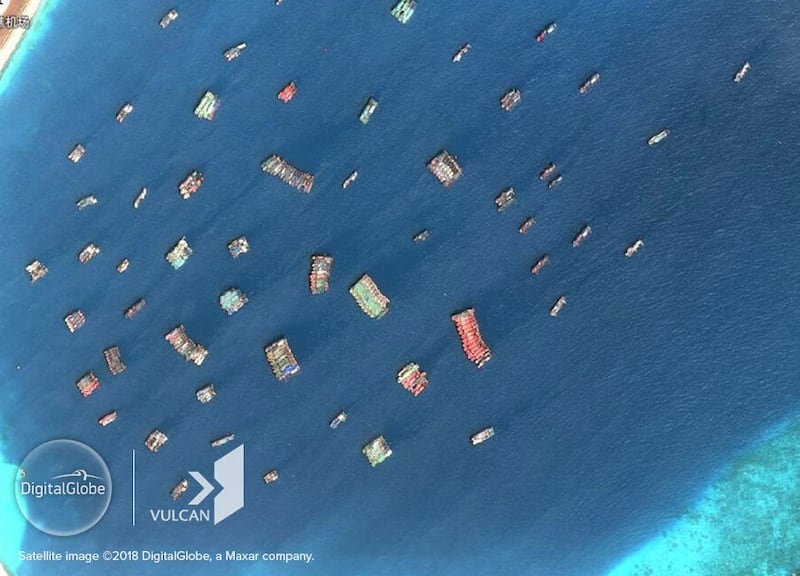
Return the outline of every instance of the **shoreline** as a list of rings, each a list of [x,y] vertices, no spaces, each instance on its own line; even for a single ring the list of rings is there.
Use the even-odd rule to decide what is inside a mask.
[[[15,28],[0,28],[0,77],[3,75],[26,34],[32,29],[35,17],[44,3],[44,0],[10,0],[8,4],[0,5],[0,17],[4,18],[7,16],[26,17],[30,19],[30,25],[26,28],[19,27]]]

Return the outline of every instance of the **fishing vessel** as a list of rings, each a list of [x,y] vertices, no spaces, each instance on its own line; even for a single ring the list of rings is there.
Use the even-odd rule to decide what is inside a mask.
[[[735,83],[739,83],[751,69],[751,66],[749,62],[745,62],[741,67],[736,73],[733,80]]]
[[[194,342],[186,333],[183,325],[181,324],[166,334],[165,338],[173,348],[177,352],[187,361],[192,362],[198,366],[202,364],[207,356],[208,352],[204,347]]]
[[[350,287],[349,291],[353,298],[364,313],[371,318],[376,319],[383,317],[387,313],[390,300],[381,292],[373,280],[368,274],[364,274],[357,282]]]
[[[242,236],[235,239],[228,243],[228,249],[231,256],[235,259],[243,254],[248,253],[250,249],[249,244],[247,240],[244,236]]]
[[[184,478],[175,485],[170,492],[170,497],[174,502],[188,490],[189,484],[188,480]]]
[[[461,342],[462,348],[467,358],[479,368],[483,367],[491,358],[491,351],[482,338],[476,316],[473,308],[469,308],[461,312],[453,314],[451,318],[454,323]]]
[[[223,53],[223,55],[226,61],[231,61],[239,57],[244,49],[247,47],[247,43],[242,42],[228,49]]]
[[[387,441],[383,435],[382,435],[375,438],[363,447],[362,451],[371,466],[374,467],[386,460],[393,453]]]
[[[314,174],[304,172],[296,168],[277,155],[272,155],[261,164],[262,171],[278,178],[288,185],[296,189],[305,193],[310,193],[314,182]]]
[[[665,139],[670,135],[670,131],[668,129],[664,129],[659,132],[655,134],[648,139],[647,144],[650,146],[656,145]]]
[[[154,453],[159,451],[159,449],[165,445],[168,440],[167,435],[161,431],[157,429],[155,429],[148,435],[145,441],[145,446]]]
[[[547,186],[549,191],[550,190],[551,190],[558,186],[563,180],[563,176],[559,174],[550,181]]]
[[[543,42],[549,35],[556,31],[557,27],[556,22],[551,22],[546,26],[537,34],[536,38],[536,42],[539,43]]]
[[[138,209],[142,202],[146,198],[148,191],[146,187],[143,187],[135,199],[133,205],[135,209]]]
[[[329,279],[333,262],[333,256],[321,255],[311,255],[311,266],[309,276],[309,286],[311,294],[317,295],[327,292],[329,288]]]
[[[181,268],[191,256],[193,252],[186,239],[186,237],[182,237],[170,250],[165,256],[165,258],[175,270]]]
[[[416,7],[416,0],[401,0],[394,5],[394,6],[391,10],[391,15],[395,17],[400,23],[404,24],[408,22],[413,15]]]
[[[504,94],[500,100],[500,106],[504,111],[508,111],[515,107],[521,100],[521,92],[517,89],[510,89]]]
[[[553,305],[550,310],[550,316],[556,318],[563,308],[567,301],[566,297],[562,295],[556,301]]]
[[[77,144],[71,151],[68,155],[68,159],[74,163],[79,162],[85,153],[85,148],[82,144]]]
[[[100,381],[94,373],[90,371],[81,377],[76,383],[77,389],[83,397],[87,397],[94,393],[100,385]]]
[[[342,184],[342,188],[345,189],[349,187],[356,180],[358,176],[358,170],[355,170],[349,174]]]
[[[644,245],[643,239],[638,239],[630,245],[625,249],[624,255],[629,258],[636,254]]]
[[[459,49],[452,58],[452,62],[456,63],[461,61],[464,55],[469,51],[471,47],[471,43],[464,43]]]
[[[419,365],[414,362],[410,362],[400,369],[397,375],[397,382],[407,390],[415,397],[420,395],[428,385],[427,374],[421,370]]]
[[[130,319],[140,312],[145,306],[146,302],[144,298],[140,298],[133,303],[130,307],[128,307],[124,313],[125,318]]]
[[[198,401],[203,404],[210,402],[216,395],[216,392],[213,384],[207,384],[207,385],[197,390],[195,394]]]
[[[104,427],[110,424],[116,420],[118,415],[117,410],[112,410],[98,418],[98,424]]]
[[[134,108],[132,104],[127,101],[119,110],[116,115],[116,121],[121,124],[133,110]]]
[[[335,429],[342,423],[347,419],[347,414],[345,411],[341,411],[331,420],[329,425],[331,429]]]
[[[80,199],[76,202],[76,206],[79,211],[84,209],[97,203],[97,198],[93,195],[89,195]]]
[[[586,239],[591,235],[592,231],[591,227],[589,225],[585,225],[575,237],[572,242],[572,246],[577,248],[581,246]]]
[[[203,184],[204,178],[202,173],[196,170],[192,170],[184,179],[184,180],[179,183],[178,188],[180,194],[183,199],[188,199],[193,194],[198,191],[202,184]]]
[[[31,283],[35,283],[42,278],[48,273],[48,269],[41,261],[35,260],[28,264],[25,268],[26,272],[29,274]]]
[[[494,436],[494,429],[490,426],[479,431],[471,436],[470,440],[473,445],[477,445],[482,443]]]
[[[69,331],[73,333],[83,326],[85,322],[85,317],[82,311],[78,309],[66,315],[64,319],[66,325]]]
[[[117,375],[125,371],[126,367],[122,359],[120,350],[118,346],[114,346],[104,350],[104,357],[109,370],[113,375]]]
[[[374,112],[378,106],[378,102],[374,97],[370,97],[361,112],[359,118],[362,124],[367,124],[370,120]]]
[[[224,445],[231,441],[235,438],[235,433],[228,433],[210,442],[210,446],[216,448]]]
[[[220,100],[215,94],[210,91],[206,91],[201,98],[194,110],[194,114],[199,118],[209,120],[209,121],[213,120],[220,105]]]
[[[277,94],[277,98],[284,103],[288,103],[293,99],[296,94],[297,90],[296,86],[294,82],[288,82]]]
[[[278,473],[277,470],[271,470],[264,475],[263,478],[264,483],[267,484],[277,481],[278,477]]]
[[[95,244],[91,243],[83,248],[80,252],[78,256],[79,261],[84,264],[92,259],[100,253],[100,249]]]
[[[523,235],[527,233],[531,227],[536,224],[535,218],[531,216],[525,219],[519,227],[518,230],[519,234]]]
[[[539,180],[545,181],[556,171],[557,167],[555,163],[551,162],[539,173]]]
[[[546,254],[541,257],[536,262],[531,269],[531,274],[538,275],[544,267],[550,263],[549,255]]]
[[[164,29],[177,19],[178,13],[176,9],[171,9],[162,17],[159,23],[161,28]]]
[[[244,293],[238,288],[231,288],[220,294],[219,301],[220,305],[227,314],[231,315],[240,310],[248,301],[248,299]]]
[[[585,81],[582,84],[579,89],[580,94],[586,94],[599,82],[600,78],[600,73],[595,72]]]
[[[453,184],[456,180],[462,176],[463,172],[455,157],[445,150],[443,150],[428,162],[428,167],[431,172],[444,187],[448,187]]]
[[[515,202],[515,192],[513,187],[508,187],[501,192],[495,199],[494,201],[498,212],[503,212],[509,206]]]
[[[267,360],[275,377],[280,381],[284,381],[299,372],[300,367],[290,347],[286,338],[281,338],[265,347],[265,355]]]
[[[430,235],[430,231],[428,229],[424,229],[414,235],[413,240],[416,244],[420,244],[428,239]]]
[[[129,259],[125,258],[117,265],[116,269],[118,273],[122,273],[126,271],[128,269],[129,263]]]

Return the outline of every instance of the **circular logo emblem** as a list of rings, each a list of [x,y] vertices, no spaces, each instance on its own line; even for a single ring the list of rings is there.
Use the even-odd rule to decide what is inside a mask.
[[[55,536],[70,536],[82,533],[90,529],[103,517],[110,503],[112,489],[110,472],[105,462],[96,451],[84,444],[73,440],[59,439],[42,444],[30,452],[22,462],[15,484],[16,499],[20,510],[29,523],[42,532]]]

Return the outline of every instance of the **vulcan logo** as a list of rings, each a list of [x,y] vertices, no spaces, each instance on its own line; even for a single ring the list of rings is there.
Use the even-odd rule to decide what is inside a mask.
[[[220,488],[213,500],[213,525],[218,524],[244,507],[244,444],[238,447],[214,462],[214,479]],[[153,522],[208,522],[211,518],[211,511],[207,509],[189,508],[180,510],[170,509],[151,509],[150,514]],[[187,504],[191,507],[197,507],[205,501],[217,488],[199,472],[190,470],[189,474],[201,485],[201,491]]]

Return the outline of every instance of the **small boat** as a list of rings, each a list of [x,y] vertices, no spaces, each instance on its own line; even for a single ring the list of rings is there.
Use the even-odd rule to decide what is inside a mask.
[[[163,29],[169,26],[173,22],[177,19],[178,13],[175,9],[171,9],[162,17],[159,23],[160,27]]]
[[[80,252],[78,256],[80,263],[85,264],[96,256],[100,253],[100,249],[95,244],[91,243],[83,248]]]
[[[425,241],[429,238],[431,232],[427,229],[423,229],[423,230],[419,232],[413,237],[413,241],[417,244],[419,244]]]
[[[548,190],[552,190],[553,189],[560,184],[563,180],[563,176],[559,174],[555,177],[547,184]]]
[[[551,308],[550,311],[550,316],[554,318],[558,316],[560,312],[563,308],[567,301],[566,297],[562,295],[557,300]]]
[[[345,411],[341,411],[332,419],[329,425],[331,429],[335,429],[342,423],[347,419],[347,414]]]
[[[360,113],[359,119],[363,124],[367,124],[371,118],[378,106],[378,101],[374,97],[370,97]]]
[[[545,266],[550,263],[549,255],[546,254],[540,258],[534,265],[531,270],[531,274],[538,275]]]
[[[146,198],[147,194],[148,191],[146,187],[143,187],[140,192],[135,199],[133,205],[135,209],[138,209],[142,202]]]
[[[745,62],[735,75],[733,81],[738,84],[750,70],[751,66],[749,62]]]
[[[539,180],[545,181],[556,171],[557,167],[555,163],[551,162],[539,173]]]
[[[242,42],[233,47],[226,50],[223,54],[226,61],[231,61],[239,57],[242,51],[247,47],[246,43]]]
[[[647,144],[650,146],[652,146],[659,143],[665,139],[670,135],[670,131],[668,129],[664,129],[659,132],[648,139]]]
[[[219,447],[231,441],[235,438],[235,433],[229,433],[210,442],[211,447]]]
[[[625,249],[624,255],[629,258],[636,254],[644,245],[643,239],[638,239],[634,242]]]
[[[572,242],[572,246],[576,248],[581,246],[586,239],[591,235],[592,231],[591,227],[589,225],[585,225],[575,237]]]
[[[471,436],[470,440],[473,446],[480,444],[493,437],[494,435],[494,429],[490,426],[479,431]]]
[[[201,388],[196,391],[196,397],[198,401],[204,404],[209,402],[216,396],[216,392],[213,384],[208,384]]]
[[[170,492],[170,497],[175,501],[183,494],[187,491],[189,484],[187,479],[182,479]]]
[[[98,419],[98,424],[105,427],[113,422],[117,419],[117,411],[113,410],[105,414]]]
[[[278,474],[277,470],[271,470],[263,476],[263,479],[266,485],[267,484],[274,482],[278,479]]]
[[[118,273],[122,273],[126,271],[129,265],[129,261],[126,257],[118,264],[117,269],[116,267]]]
[[[508,111],[518,105],[521,100],[521,92],[517,89],[512,88],[505,93],[502,97],[500,101],[501,110]]]
[[[460,62],[464,55],[469,51],[471,47],[471,43],[466,43],[462,45],[452,58],[452,62],[457,63],[455,62]]]
[[[518,230],[519,234],[523,235],[527,233],[531,227],[536,224],[536,220],[532,216],[525,219],[519,227]]]
[[[586,94],[599,82],[600,78],[600,73],[595,72],[585,81],[582,84],[579,89],[580,94]]]
[[[544,40],[558,28],[555,22],[551,22],[543,29],[537,34],[536,38],[536,42],[540,43]]]
[[[97,204],[97,198],[93,195],[89,195],[80,199],[76,202],[76,206],[79,211],[83,210],[88,207]]]
[[[133,110],[134,108],[132,104],[127,101],[119,110],[116,115],[116,121],[121,124]]]
[[[349,187],[358,177],[358,170],[355,170],[349,174],[342,184],[342,188],[345,189]]]
[[[514,203],[516,199],[515,192],[513,187],[508,187],[501,192],[495,199],[494,201],[498,212],[502,212],[506,210],[508,206]]]
[[[78,163],[81,159],[85,153],[85,148],[82,144],[77,144],[68,155],[68,159],[74,163]]]
[[[286,85],[278,92],[277,97],[280,100],[284,103],[288,103],[293,99],[297,92],[296,86],[294,82],[290,82]]]

